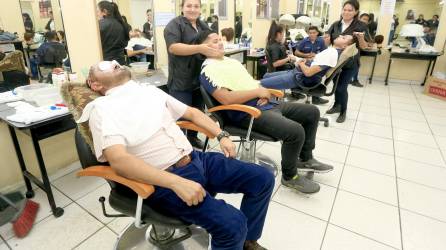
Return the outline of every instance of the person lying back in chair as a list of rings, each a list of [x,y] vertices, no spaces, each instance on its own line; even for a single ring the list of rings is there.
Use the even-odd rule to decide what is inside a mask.
[[[155,87],[140,85],[131,80],[130,72],[127,67],[122,67],[115,61],[106,61],[91,67],[87,83],[92,90],[103,95],[90,103],[84,108],[82,115],[78,122],[88,121],[92,133],[95,155],[100,162],[108,161],[113,169],[122,176],[141,182],[155,185],[155,192],[144,201],[154,209],[165,214],[202,227],[212,236],[212,249],[265,249],[256,242],[261,236],[268,207],[274,184],[274,177],[270,171],[260,166],[235,160],[235,146],[227,133],[223,131],[207,116],[197,109],[189,107]],[[179,118],[187,119],[218,137],[223,154],[219,153],[204,153],[193,150],[191,145],[176,123]],[[210,195],[218,193],[244,193],[240,210]]]
[[[307,87],[311,87],[321,82],[322,78],[329,70],[337,65],[339,55],[345,48],[353,43],[353,37],[349,35],[341,36],[334,40],[333,46],[328,48],[317,54],[311,60],[303,59],[296,61],[296,66],[293,70],[266,73],[261,81],[263,87],[277,89],[288,89],[295,88],[299,86]]]
[[[219,102],[224,105],[231,104],[243,104],[256,107],[262,111],[261,116],[254,120],[252,129],[283,141],[281,152],[282,156],[281,166],[282,170],[282,184],[304,193],[314,193],[320,191],[320,186],[303,176],[298,175],[297,170],[317,172],[321,173],[331,171],[333,167],[318,161],[313,157],[312,152],[315,147],[315,140],[320,114],[319,109],[312,105],[293,103],[282,103],[278,105],[270,102],[271,95],[268,90],[260,86],[259,82],[253,79],[241,63],[231,58],[225,57],[221,58],[209,58],[204,61],[200,78],[201,86]],[[218,34],[208,31],[204,31],[198,35],[197,42],[204,43],[216,49],[224,49]],[[235,111],[227,111],[226,113],[231,122],[247,128],[251,118],[244,113]]]

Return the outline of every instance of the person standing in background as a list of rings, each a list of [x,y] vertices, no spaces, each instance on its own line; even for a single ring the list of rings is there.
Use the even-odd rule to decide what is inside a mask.
[[[55,31],[55,25],[54,20],[53,13],[54,12],[50,11],[48,13],[49,18],[50,18],[45,27],[45,31],[47,32],[51,31]]]
[[[424,15],[422,14],[420,14],[418,18],[418,19],[415,20],[415,24],[419,24],[423,26],[427,26],[427,22],[424,18]]]
[[[219,33],[219,28],[218,17],[217,15],[213,15],[212,18],[212,23],[210,27],[210,29],[216,32],[217,33]]]
[[[433,14],[433,18],[427,21],[428,25],[432,30],[436,31],[438,27],[439,23],[439,16],[435,14],[434,16]]]
[[[28,13],[23,13],[22,16],[25,28],[25,32],[33,32],[34,30],[33,23]]]
[[[116,60],[119,64],[124,65],[126,64],[125,55],[125,48],[129,40],[129,33],[120,13],[118,7],[115,3],[106,1],[102,1],[98,3],[98,10],[99,24],[103,54],[103,59],[109,61]]]
[[[370,13],[368,14],[370,19],[368,25],[369,33],[372,38],[374,38],[376,34],[377,28],[377,22],[375,20],[374,14],[372,13]]]
[[[367,44],[364,37],[368,27],[358,19],[360,5],[358,1],[352,0],[348,1],[344,2],[341,15],[341,19],[335,22],[331,25],[324,38],[325,38],[326,44],[332,44],[335,39],[341,35],[352,35],[355,39],[356,46],[362,49],[366,48]],[[345,122],[348,104],[348,86],[357,67],[359,67],[359,54],[348,63],[344,67],[340,75],[338,85],[335,92],[335,102],[332,108],[331,108],[325,113],[330,114],[341,113],[335,122],[341,123]]]
[[[235,21],[236,19],[235,28],[235,35],[236,43],[239,43],[241,38],[243,28],[242,25],[242,17],[240,16],[236,16]]]
[[[153,18],[152,11],[151,9],[147,9],[146,14],[147,18],[147,22],[143,25],[143,33],[145,37],[146,38],[150,40],[152,39],[153,35],[153,27],[152,20]]]

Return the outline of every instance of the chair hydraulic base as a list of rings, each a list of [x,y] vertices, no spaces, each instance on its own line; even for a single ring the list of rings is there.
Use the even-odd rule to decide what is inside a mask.
[[[240,141],[239,147],[237,155],[237,159],[247,162],[254,163],[266,168],[271,171],[274,175],[275,176],[277,176],[278,172],[278,166],[276,162],[269,157],[260,153],[256,153],[256,141],[252,140],[254,141]]]
[[[147,225],[142,228],[137,228],[132,221],[118,237],[114,249],[119,250],[134,249],[132,250],[147,249],[169,249],[173,250],[196,249],[207,249],[209,242],[209,234],[203,229],[195,226],[191,226],[184,229],[180,229],[174,230],[163,227],[151,225]]]

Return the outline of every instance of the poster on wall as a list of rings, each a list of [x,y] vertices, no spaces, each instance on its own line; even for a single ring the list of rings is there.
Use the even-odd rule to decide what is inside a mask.
[[[52,11],[52,7],[51,2],[50,0],[39,0],[39,8],[40,18],[49,18],[49,12]]]
[[[176,17],[175,13],[169,12],[155,12],[155,24],[157,27],[162,26],[166,26],[169,22],[171,20]]]
[[[395,7],[395,4],[396,0],[382,0],[381,5],[380,11],[381,15],[393,15]]]

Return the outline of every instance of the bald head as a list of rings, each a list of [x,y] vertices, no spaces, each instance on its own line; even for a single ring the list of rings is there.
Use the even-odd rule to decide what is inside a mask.
[[[89,75],[88,80],[90,84],[90,87],[93,91],[98,92],[104,95],[106,91],[113,88],[121,85],[131,80],[131,72],[127,67],[119,65],[116,61],[104,61],[90,67]]]

